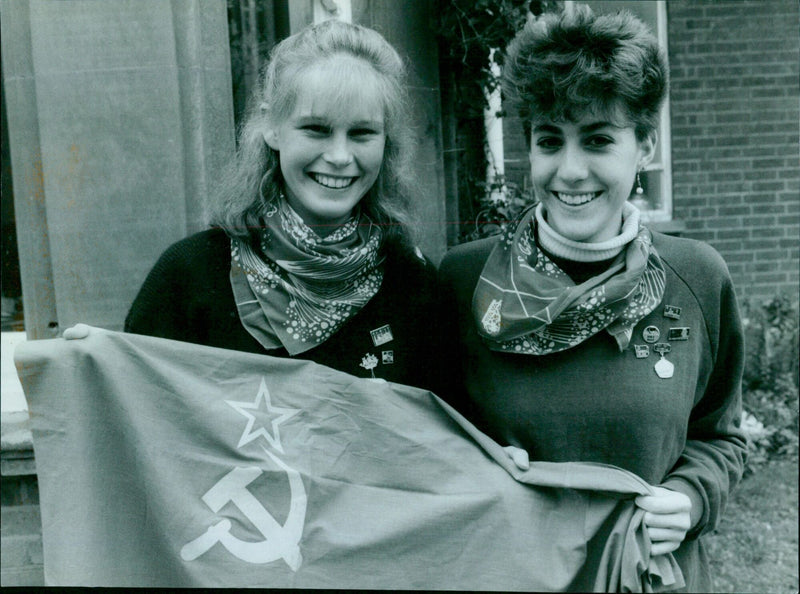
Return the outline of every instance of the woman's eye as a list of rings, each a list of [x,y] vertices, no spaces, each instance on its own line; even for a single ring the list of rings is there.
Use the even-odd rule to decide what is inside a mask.
[[[613,143],[613,139],[609,137],[605,136],[593,136],[588,138],[586,142],[589,147],[594,148],[601,148]]]
[[[326,126],[314,124],[309,124],[302,127],[302,130],[315,135],[325,135],[330,131]]]
[[[536,141],[536,145],[540,148],[546,150],[553,150],[559,148],[562,144],[561,138],[555,137],[541,137]]]
[[[367,137],[377,134],[376,130],[368,128],[359,128],[351,130],[350,135],[354,137],[360,138]]]

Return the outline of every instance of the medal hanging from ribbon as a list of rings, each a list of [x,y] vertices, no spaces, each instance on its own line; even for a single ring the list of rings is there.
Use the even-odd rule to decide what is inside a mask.
[[[653,350],[659,354],[661,358],[655,365],[654,369],[659,378],[668,379],[674,375],[674,364],[666,359],[666,354],[670,352],[672,346],[667,343],[658,343],[653,346]]]

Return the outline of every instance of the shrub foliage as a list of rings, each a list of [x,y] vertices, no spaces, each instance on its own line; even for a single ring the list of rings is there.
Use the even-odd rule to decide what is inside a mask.
[[[459,241],[465,241],[496,234],[530,202],[530,196],[498,175],[490,186],[486,182],[487,161],[484,122],[484,110],[488,105],[487,94],[497,88],[498,82],[489,67],[489,54],[494,49],[494,61],[502,67],[506,46],[529,18],[535,18],[544,12],[557,11],[563,8],[562,0],[440,0],[438,31],[440,53],[444,111],[445,134],[451,138],[454,145],[448,148],[456,154],[459,210],[462,223],[459,233]]]
[[[749,300],[743,303],[742,310],[745,335],[745,365],[743,383],[743,403],[745,411],[743,425],[749,437],[751,463],[763,462],[774,456],[798,454],[798,386],[800,382],[800,356],[798,352],[800,337],[798,330],[798,308],[787,297],[779,296],[766,301]]]

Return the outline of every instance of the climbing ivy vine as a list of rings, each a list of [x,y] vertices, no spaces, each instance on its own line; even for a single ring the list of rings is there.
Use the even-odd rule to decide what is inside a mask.
[[[458,180],[459,242],[496,233],[529,202],[529,197],[500,176],[495,177],[492,187],[487,186],[485,174],[487,167],[484,110],[488,105],[487,94],[497,88],[498,82],[489,67],[490,50],[495,50],[494,59],[502,68],[507,45],[529,18],[535,18],[544,12],[561,10],[564,2],[553,0],[441,0],[440,4],[438,29],[442,78],[445,143],[450,167],[457,171],[450,177]],[[501,185],[504,189],[504,200],[490,199],[491,191]]]

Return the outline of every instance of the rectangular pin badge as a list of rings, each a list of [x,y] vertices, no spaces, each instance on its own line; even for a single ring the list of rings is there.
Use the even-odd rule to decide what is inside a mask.
[[[690,331],[690,327],[674,327],[669,329],[668,334],[668,341],[686,341],[689,339]]]
[[[390,327],[387,323],[386,325],[370,331],[373,343],[376,347],[387,343],[393,340],[392,332]]]
[[[680,319],[681,313],[681,308],[677,306],[669,305],[665,305],[663,315],[667,318],[676,319]]]
[[[649,349],[649,345],[641,345],[635,344],[634,346],[635,354],[636,358],[647,358],[650,353]]]

